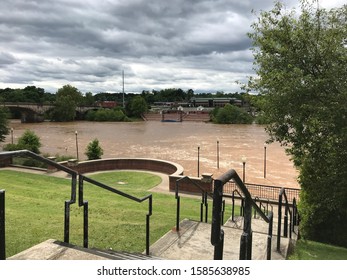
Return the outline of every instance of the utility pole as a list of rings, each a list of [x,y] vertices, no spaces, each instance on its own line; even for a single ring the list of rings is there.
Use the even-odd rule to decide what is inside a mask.
[[[123,108],[125,108],[125,104],[124,93],[125,95],[124,90],[124,70],[122,70],[122,79],[123,91],[122,89],[123,97]]]

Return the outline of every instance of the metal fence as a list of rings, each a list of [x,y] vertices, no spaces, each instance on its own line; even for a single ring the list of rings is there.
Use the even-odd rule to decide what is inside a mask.
[[[245,184],[252,197],[257,197],[261,199],[274,201],[278,201],[278,197],[282,187],[253,184],[245,183],[247,184]],[[284,188],[287,195],[288,201],[293,201],[293,198],[295,198],[297,202],[299,199],[300,189]],[[239,188],[234,181],[229,181],[224,185],[223,192],[225,194],[232,194],[234,190],[236,190],[240,191]]]

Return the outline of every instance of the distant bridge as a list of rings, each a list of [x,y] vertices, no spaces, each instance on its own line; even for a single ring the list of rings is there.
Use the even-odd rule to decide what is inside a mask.
[[[17,110],[20,111],[21,115],[21,121],[22,123],[31,122],[40,122],[44,121],[44,114],[55,107],[55,105],[45,104],[30,103],[16,102],[5,102],[0,104],[2,105],[0,106],[6,107],[13,110]],[[81,115],[83,115],[90,110],[96,110],[101,108],[97,106],[80,106],[76,108],[76,112]]]

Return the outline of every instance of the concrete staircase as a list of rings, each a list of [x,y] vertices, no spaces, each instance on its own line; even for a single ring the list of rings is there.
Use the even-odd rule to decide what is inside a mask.
[[[96,249],[85,248],[50,239],[11,257],[7,259],[16,260],[23,260],[27,259],[32,260],[158,260],[162,259],[171,260],[213,260],[214,248],[211,244],[210,240],[211,230],[211,224],[184,219],[180,224],[180,232],[172,229],[150,247],[150,255],[148,256],[143,253],[135,253]],[[228,260],[239,260],[240,237],[242,233],[243,217],[237,217],[234,221],[228,220],[223,227],[225,235],[224,246],[223,259]],[[267,224],[263,221],[259,219],[252,219],[253,238],[252,255],[252,260],[266,260],[267,232]],[[292,240],[281,237],[281,248],[279,253],[276,248],[277,242],[276,234],[277,226],[274,224],[274,233],[272,241],[272,260],[285,260],[296,239],[296,235],[292,236]]]
[[[173,229],[165,235],[150,247],[150,254],[157,257],[174,260],[213,260],[214,247],[210,243],[211,228],[211,224],[187,220],[183,220],[180,224],[180,231],[178,232]],[[242,232],[242,227],[243,219],[239,217],[234,222],[230,220],[226,222],[223,228],[225,236],[224,245],[223,259],[230,260],[239,260],[240,239]],[[257,260],[266,260],[267,232],[267,224],[263,221],[259,219],[252,219],[253,236],[252,259]],[[272,255],[271,259],[276,260],[285,260],[295,239],[281,238],[281,247],[280,252],[277,252],[276,244],[277,236],[273,234],[272,243]]]

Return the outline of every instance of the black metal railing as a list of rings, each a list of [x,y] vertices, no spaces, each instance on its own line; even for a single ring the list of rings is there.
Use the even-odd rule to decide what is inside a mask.
[[[269,204],[270,206],[269,200],[262,200],[262,199],[258,197],[254,197],[253,200],[254,198],[255,203],[258,203],[259,208],[262,209],[262,210],[267,216],[269,213]],[[254,208],[254,218],[257,218],[257,212]]]
[[[278,195],[282,188],[283,187],[255,184],[245,183],[245,185],[252,196],[253,197],[258,197],[262,199],[271,200],[272,204],[273,203],[278,200]],[[293,198],[299,199],[300,190],[298,189],[288,188],[284,188],[286,192],[289,201],[293,201]],[[234,181],[228,181],[230,182],[226,182],[225,186],[222,191],[226,194],[232,194],[232,192],[236,189],[240,189]]]
[[[223,188],[225,184],[232,180],[237,184],[238,188],[243,194],[245,203],[244,204],[244,227],[240,242],[240,253],[239,258],[242,260],[248,260],[252,258],[252,230],[251,226],[252,214],[252,208],[254,208],[263,220],[269,224],[267,251],[267,258],[271,260],[271,251],[272,229],[273,213],[271,212],[267,217],[252,198],[250,193],[243,182],[238,175],[235,170],[230,170],[214,181],[213,204],[212,224],[211,231],[211,243],[214,247],[214,259],[219,260],[223,259],[224,233],[221,222],[223,193]]]
[[[37,160],[46,164],[54,167],[59,170],[63,171],[71,175],[71,189],[70,200],[66,200],[64,204],[64,242],[69,243],[70,231],[70,206],[76,202],[77,173],[73,170],[58,163],[27,150],[20,150],[16,151],[9,151],[0,153],[0,159],[3,159],[17,157],[29,157]],[[6,244],[5,239],[5,235],[4,233],[0,235],[0,252],[5,252]],[[5,217],[4,215],[0,222],[0,227],[5,228]],[[1,257],[4,259],[6,258],[5,253],[1,253]],[[5,207],[3,203],[0,208]]]
[[[0,190],[0,260],[4,260],[6,259],[6,255],[5,236],[5,190]]]
[[[297,209],[296,200],[294,197],[292,204],[290,204],[286,193],[286,189],[282,188],[279,194],[278,199],[278,218],[277,239],[277,251],[280,252],[281,233],[282,229],[281,230],[282,224],[282,209],[284,206],[285,214],[284,212],[283,223],[283,237],[288,237],[288,231],[290,240],[292,237],[292,232],[294,232],[294,227],[299,224],[298,223],[298,213]],[[292,210],[291,211],[290,206],[293,206]],[[289,224],[288,221],[288,217],[289,219]],[[284,204],[283,202],[284,199]]]
[[[235,204],[235,199],[237,199],[241,200],[239,210],[240,210],[239,215],[243,217],[244,213],[244,198],[241,194],[236,188],[232,193],[231,195],[223,193],[223,198],[227,198],[231,199],[231,219],[234,223],[235,221],[235,208],[236,202]],[[224,217],[223,216],[222,221],[224,221]],[[234,194],[236,193],[237,195]]]
[[[83,175],[79,175],[79,206],[84,208],[83,236],[83,246],[88,249],[88,238],[89,240],[88,231],[88,201],[84,200],[84,181],[88,182],[95,186],[99,187],[106,190],[121,196],[136,202],[141,203],[148,200],[148,212],[146,215],[146,255],[149,255],[150,239],[150,217],[152,214],[152,193],[142,198],[138,198],[109,186],[95,180],[87,177]]]
[[[182,181],[187,180],[194,186],[198,189],[199,189],[201,193],[200,214],[200,222],[204,222],[207,223],[208,219],[208,196],[212,198],[212,195],[201,187],[200,185],[191,179],[187,176],[186,176],[176,180],[175,192],[176,204],[176,231],[179,231],[180,215],[180,202],[179,189],[179,185]],[[204,211],[205,213],[205,220],[204,217]]]

